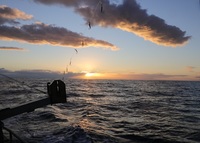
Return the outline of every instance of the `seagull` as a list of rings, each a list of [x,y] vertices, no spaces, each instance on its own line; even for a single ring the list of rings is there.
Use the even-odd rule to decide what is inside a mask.
[[[100,4],[101,4],[101,13],[103,13],[103,5],[102,0]]]
[[[78,54],[78,50],[76,48],[75,50],[76,54]],[[81,44],[84,45],[84,43]]]
[[[71,59],[69,64],[70,66],[71,64]]]
[[[68,73],[68,65],[66,68],[66,73]]]
[[[88,25],[90,30],[91,28],[91,24],[89,20]]]

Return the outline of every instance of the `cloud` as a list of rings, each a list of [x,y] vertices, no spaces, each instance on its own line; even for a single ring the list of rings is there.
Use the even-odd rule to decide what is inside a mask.
[[[135,74],[134,76],[140,79],[151,80],[172,80],[183,79],[187,77],[187,75],[171,75],[160,73],[156,74]]]
[[[0,68],[0,74],[3,74],[11,72],[10,71],[3,68]]]
[[[64,77],[67,78],[74,78],[85,75],[82,73],[73,73],[71,72],[64,75],[62,75],[64,74],[59,72],[47,70],[26,70],[12,71],[2,68],[0,68],[0,78],[5,78],[5,76],[7,76],[13,78],[30,78],[28,79],[33,78],[51,78],[52,80],[52,78],[56,79],[54,78],[60,79]]]
[[[56,79],[69,78],[73,79],[74,78],[82,79],[84,76],[86,79],[85,74],[87,73],[83,72],[75,73],[71,72],[64,74],[60,72],[48,70],[24,70],[12,71],[2,68],[0,68],[0,79],[5,77],[6,76],[13,78],[29,78],[27,79],[34,78],[45,78]],[[98,75],[90,78],[101,79],[117,79],[136,80],[191,80],[200,79],[200,76],[192,77],[191,77],[187,75],[170,75],[161,73],[155,74],[137,73],[129,73],[131,74],[125,73],[120,73],[122,74],[116,73],[91,73],[94,74]]]
[[[32,18],[33,16],[25,13],[17,9],[12,8],[2,5],[4,6],[0,6],[0,40],[12,40],[31,43],[34,44],[49,44],[55,46],[64,46],[76,48],[91,47],[100,47],[109,49],[114,50],[118,50],[118,48],[112,44],[108,42],[102,40],[98,40],[88,37],[86,37],[78,33],[73,32],[65,28],[49,25],[39,22],[34,23],[36,24],[24,25],[20,27],[10,26],[5,25],[5,23],[14,24],[18,24],[17,20],[28,20]],[[1,50],[10,49],[20,50],[21,49],[10,47],[12,48],[8,48],[2,47]]]
[[[123,79],[127,79],[142,80],[183,80],[188,78],[188,75],[172,75],[161,73],[148,74],[146,73],[130,73],[132,74],[128,74],[122,75],[124,74],[120,75],[125,78]]]
[[[59,4],[67,6],[74,6],[72,7],[79,6],[81,2],[81,1],[84,2],[84,0],[34,0],[35,2],[40,3],[47,4],[48,5]],[[93,0],[96,2],[98,1]]]
[[[99,0],[33,0],[36,2],[45,4],[49,5],[56,4],[60,4],[69,7],[73,7],[77,13],[83,16],[85,20],[93,25],[97,25],[105,27],[111,27],[118,28],[125,31],[130,32],[159,45],[174,47],[181,46],[188,42],[191,36],[185,36],[186,32],[175,26],[169,25],[162,19],[154,15],[148,15],[146,10],[142,9],[139,4],[137,4],[136,0],[123,0],[123,3],[117,5],[112,3],[108,0],[103,0],[103,8],[104,10],[102,14],[100,11],[101,6],[98,4]]]
[[[5,50],[18,51],[24,51],[25,49],[24,48],[14,47],[0,47],[0,50]]]
[[[47,25],[42,23],[36,23],[34,24],[28,25],[24,25],[20,27],[16,27],[12,26],[12,27],[4,25],[0,25],[0,39],[3,40],[12,40],[26,42],[34,44],[49,44],[55,46],[64,46],[76,48],[91,47],[101,47],[110,49],[114,50],[118,50],[118,48],[112,44],[108,42],[102,40],[98,40],[88,37],[83,36],[80,34],[71,31],[61,27],[56,27],[51,25]]]
[[[20,23],[15,20],[28,20],[33,18],[33,16],[31,15],[29,15],[17,9],[11,8],[4,5],[0,5],[0,25],[3,24],[7,23],[12,24],[18,24]]]

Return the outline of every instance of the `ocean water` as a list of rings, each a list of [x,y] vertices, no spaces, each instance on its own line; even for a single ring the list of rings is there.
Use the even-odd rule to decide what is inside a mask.
[[[25,113],[2,121],[4,125],[12,130],[23,139],[31,143],[200,143],[200,82],[188,81],[146,81],[112,80],[65,80],[67,96],[67,103],[46,106],[29,113]],[[12,108],[21,104],[47,97],[45,94],[38,92],[35,88],[46,91],[46,84],[51,81],[42,79],[38,80],[18,79],[25,84],[20,84],[9,79],[0,78],[0,109],[8,108]],[[30,87],[23,85],[28,84]]]

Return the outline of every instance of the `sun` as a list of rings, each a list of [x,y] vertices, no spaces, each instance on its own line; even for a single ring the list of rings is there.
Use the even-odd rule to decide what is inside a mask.
[[[95,76],[95,73],[86,73],[85,75],[86,77],[90,77]]]

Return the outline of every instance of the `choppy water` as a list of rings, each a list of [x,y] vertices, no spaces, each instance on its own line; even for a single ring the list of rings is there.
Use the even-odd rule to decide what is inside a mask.
[[[200,142],[200,82],[168,81],[138,81],[116,80],[65,80],[68,98],[66,104],[59,104],[38,109],[33,112],[20,115],[3,121],[5,125],[13,130],[17,134],[27,141],[33,143],[93,143],[116,143],[120,142],[135,143],[172,143],[177,142],[184,143],[196,143]],[[31,101],[46,97],[45,95],[9,80],[5,79],[0,79],[0,109],[11,107]],[[34,88],[46,91],[46,84],[50,80],[22,80],[27,84]]]

